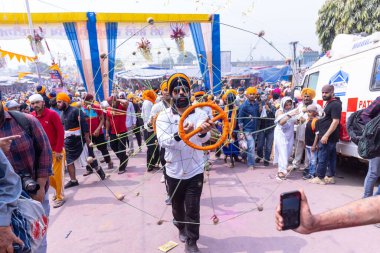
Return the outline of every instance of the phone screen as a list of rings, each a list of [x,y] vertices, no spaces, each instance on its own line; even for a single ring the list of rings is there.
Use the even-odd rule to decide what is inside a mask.
[[[283,230],[292,229],[293,229],[297,228],[300,224],[300,203],[301,197],[300,192],[296,191],[292,192],[286,193],[281,194],[281,214],[284,220],[284,225]]]

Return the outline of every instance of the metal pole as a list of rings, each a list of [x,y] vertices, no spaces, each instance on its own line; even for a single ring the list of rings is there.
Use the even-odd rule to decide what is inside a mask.
[[[296,47],[298,43],[298,41],[296,41],[288,43],[293,46],[293,54],[292,69],[293,75],[292,82],[292,86],[296,85],[295,84],[295,78],[297,73],[296,68],[297,70],[296,55]]]
[[[36,45],[34,39],[34,32],[32,20],[30,11],[29,4],[28,0],[25,0],[26,5],[27,13],[29,28],[29,32],[32,37],[31,44],[32,42],[32,50],[34,54],[35,58],[36,57],[34,62],[36,66],[36,71],[38,76],[39,82],[40,85],[41,83],[41,76],[38,67],[38,58],[37,54],[35,50],[36,49]]]

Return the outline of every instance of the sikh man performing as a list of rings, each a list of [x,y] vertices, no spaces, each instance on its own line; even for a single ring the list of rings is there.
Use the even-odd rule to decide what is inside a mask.
[[[305,133],[306,125],[308,118],[307,109],[306,111],[307,106],[312,104],[316,106],[318,111],[318,115],[322,115],[323,111],[322,107],[313,100],[316,94],[315,90],[308,88],[304,88],[301,92],[302,102],[298,106],[299,114],[297,118],[298,124],[296,132],[295,141],[295,156],[290,169],[299,169],[305,148]],[[308,161],[306,155],[304,163],[307,168]]]
[[[203,151],[193,149],[184,143],[179,136],[178,131],[178,124],[180,117],[190,105],[190,80],[186,75],[178,73],[171,76],[168,81],[168,89],[173,102],[172,106],[159,114],[156,123],[157,134],[159,145],[165,149],[165,159],[166,163],[165,167],[167,176],[166,178],[172,202],[172,211],[175,225],[179,230],[179,240],[186,243],[185,248],[185,252],[192,253],[200,252],[196,243],[199,238],[200,206],[200,201],[203,185],[203,174],[204,170],[203,157]],[[185,133],[191,133],[196,127],[201,127],[202,131],[197,135],[193,136],[190,141],[199,146],[209,140],[210,135],[208,132],[212,129],[213,124],[204,111],[197,108],[185,119],[184,128]]]
[[[64,141],[66,153],[66,161],[69,174],[71,180],[66,184],[64,188],[69,188],[74,187],[79,185],[77,178],[76,180],[75,166],[74,162],[78,160],[81,156],[83,151],[83,155],[87,153],[89,157],[95,158],[94,154],[90,152],[85,144],[89,145],[90,141],[89,136],[89,130],[84,113],[80,109],[73,107],[69,105],[70,101],[69,97],[66,93],[60,92],[62,93],[58,93],[56,98],[58,109],[62,111],[61,120],[64,126],[65,132],[65,139]],[[104,172],[95,159],[88,165],[98,173],[102,180],[106,178]],[[86,172],[85,175],[89,175]],[[89,172],[90,168],[87,169]]]
[[[150,121],[149,126],[153,126],[159,114],[160,113],[164,111],[171,106],[171,98],[168,91],[168,86],[166,81],[162,82],[160,87],[162,96],[161,101],[153,105],[150,116]],[[165,148],[161,147],[160,146],[159,155],[161,164],[163,167],[163,173],[164,173],[160,181],[164,183],[166,182],[165,177],[165,163],[166,165],[165,156]],[[166,204],[170,204],[170,198],[169,194],[167,198],[165,201]],[[168,187],[166,183],[166,188],[168,194]]]
[[[64,148],[63,150],[64,142],[64,130],[59,116],[56,112],[45,107],[45,103],[43,97],[39,94],[35,94],[31,96],[30,95],[29,99],[31,106],[34,110],[31,114],[37,118],[42,126],[49,140],[49,142],[53,152],[53,164],[52,168],[53,172],[53,175],[49,177],[50,181],[50,185],[56,190],[53,200],[54,202],[53,207],[57,208],[61,206],[65,203],[64,196],[63,181],[64,183]]]
[[[90,134],[90,138],[93,144],[95,144],[98,150],[101,152],[105,162],[108,164],[108,169],[113,169],[113,162],[112,162],[107,148],[107,144],[103,132],[103,127],[105,120],[104,114],[99,104],[94,103],[94,97],[92,94],[88,94],[84,97],[84,101],[82,109],[85,115],[88,126],[89,124]],[[93,169],[87,171],[89,174],[93,173]],[[89,147],[89,150],[94,148],[93,147]]]

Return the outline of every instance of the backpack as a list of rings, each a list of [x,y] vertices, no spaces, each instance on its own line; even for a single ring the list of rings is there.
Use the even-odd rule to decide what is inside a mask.
[[[358,143],[358,154],[362,157],[366,159],[371,159],[376,157],[380,157],[380,115],[378,115],[365,125],[363,132],[363,134]]]
[[[355,143],[355,144],[359,144],[358,143],[363,134],[363,132],[365,125],[363,121],[361,119],[361,115],[363,111],[362,109],[351,114],[347,121],[346,125],[348,134],[350,137],[351,141]]]

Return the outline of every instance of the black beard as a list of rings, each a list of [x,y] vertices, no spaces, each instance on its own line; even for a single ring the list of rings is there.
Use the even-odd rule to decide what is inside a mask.
[[[61,108],[57,108],[61,111],[65,111],[67,109],[67,105],[66,104],[62,104]]]
[[[331,98],[331,96],[324,96],[321,98],[325,101],[329,101]]]
[[[175,104],[176,108],[184,108],[188,107],[190,103],[190,99],[187,97],[185,96],[181,96],[177,98],[173,98],[174,106]]]

